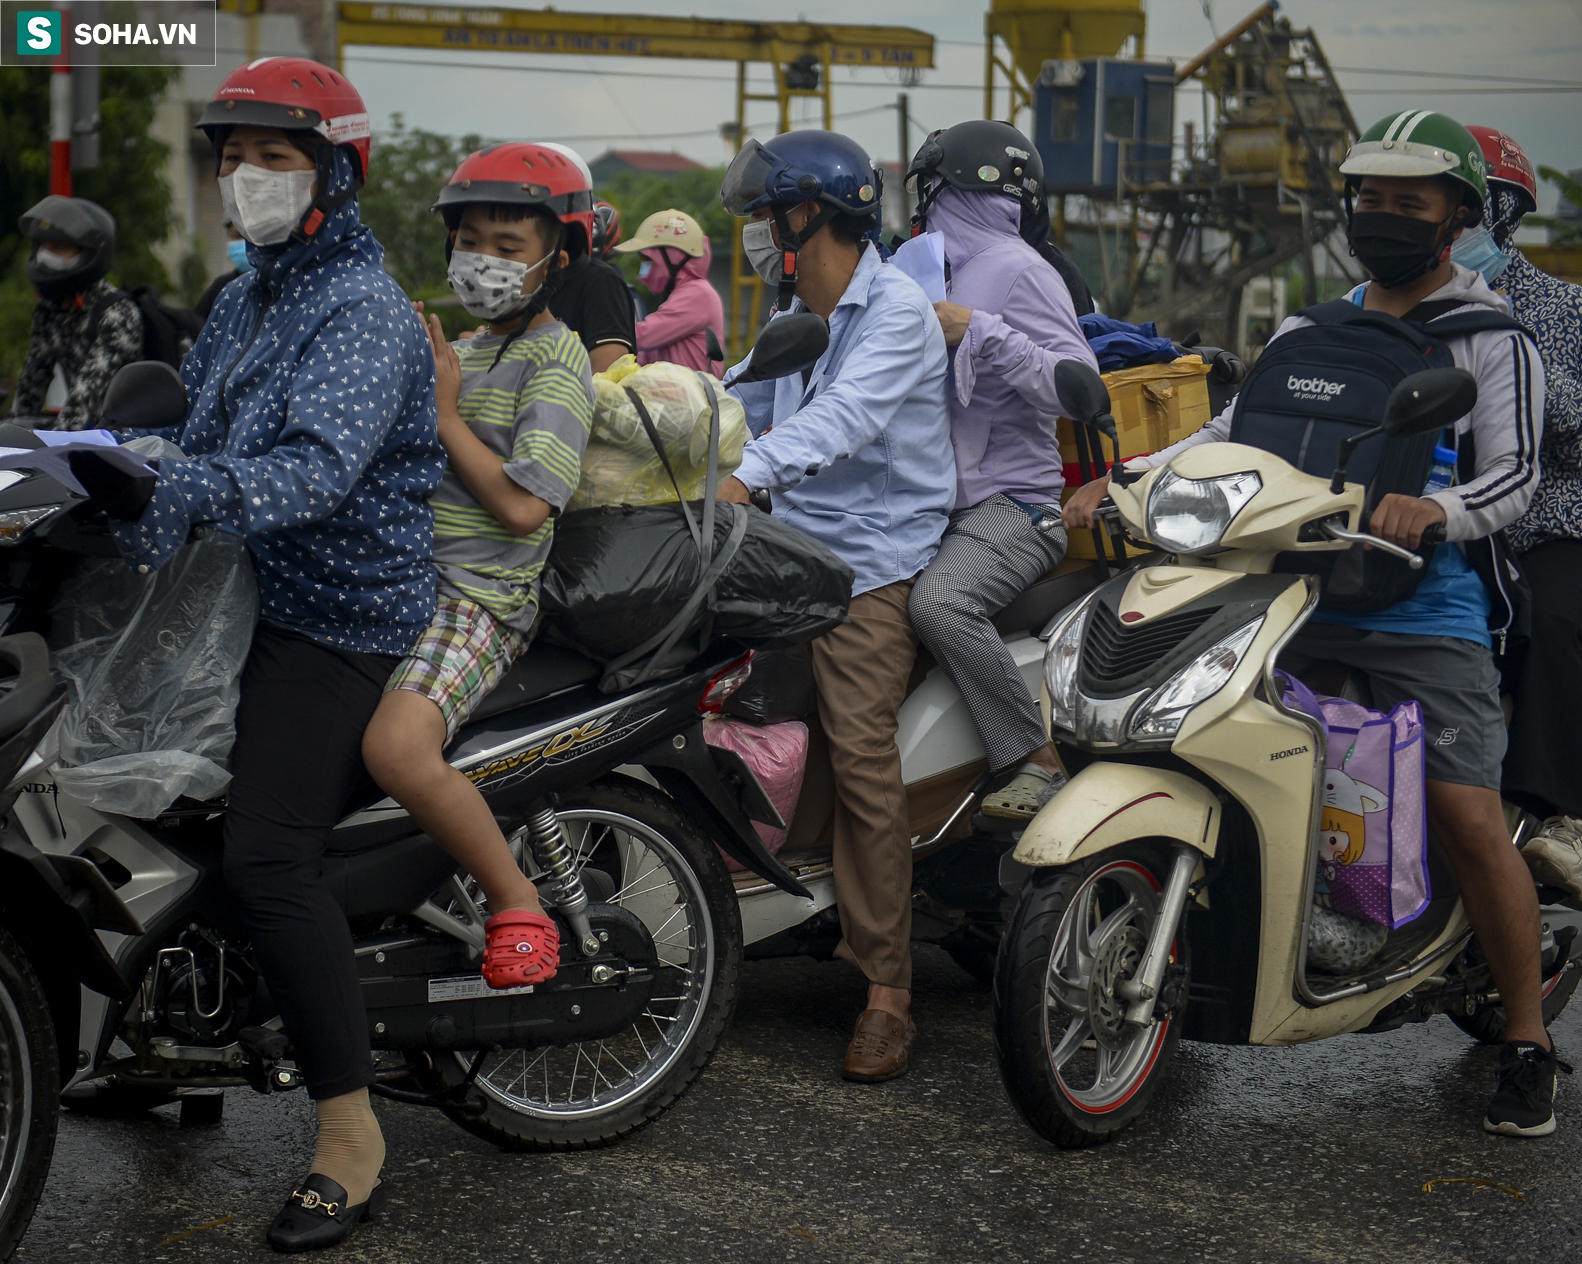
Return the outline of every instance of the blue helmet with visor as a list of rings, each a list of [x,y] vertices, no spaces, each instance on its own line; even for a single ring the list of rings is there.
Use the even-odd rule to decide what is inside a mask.
[[[766,208],[771,212],[784,254],[779,300],[780,310],[787,310],[796,285],[796,255],[809,238],[836,216],[870,217],[878,225],[882,196],[882,177],[862,147],[843,134],[808,128],[783,134],[763,143],[749,139],[729,166],[720,190],[721,205],[731,216],[744,217]],[[791,207],[811,202],[821,203],[813,218],[798,232],[791,230],[786,213]]]

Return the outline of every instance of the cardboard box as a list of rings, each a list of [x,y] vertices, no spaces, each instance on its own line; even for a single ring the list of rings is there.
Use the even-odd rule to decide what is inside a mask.
[[[1115,419],[1123,459],[1161,451],[1203,427],[1213,415],[1206,382],[1209,366],[1194,354],[1171,362],[1115,371],[1101,375],[1111,395],[1111,412]],[[1061,418],[1056,424],[1067,487],[1061,498],[1063,503],[1082,482],[1075,423]],[[1068,542],[1068,557],[1091,560],[1097,558],[1091,531],[1071,532]],[[1101,442],[1106,463],[1114,455],[1109,439],[1090,429],[1087,434],[1090,453],[1096,453]],[[1127,556],[1135,556],[1142,550],[1130,549]]]

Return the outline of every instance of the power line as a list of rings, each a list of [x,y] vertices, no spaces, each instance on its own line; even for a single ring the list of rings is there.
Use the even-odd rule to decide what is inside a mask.
[[[567,136],[553,136],[545,138],[561,143],[631,139],[631,132],[612,132]],[[709,137],[718,138],[720,134],[718,127],[709,129],[676,133],[646,134],[638,138],[644,140],[671,140]],[[839,120],[874,114],[894,108],[893,103],[879,106],[835,114],[834,119]]]
[[[1511,76],[1450,72],[1422,71],[1376,68],[1334,66],[1334,71],[1361,74],[1382,74],[1409,77],[1445,78],[1523,84],[1550,84],[1568,87],[1582,88],[1582,81],[1570,80],[1544,76]]]
[[[1394,68],[1343,66],[1332,66],[1333,71],[1356,74],[1377,74],[1408,77],[1448,78],[1538,85],[1547,84],[1582,88],[1582,81],[1566,79],[1555,76],[1512,76],[1470,73],[1405,70]],[[983,49],[983,41],[956,40],[936,38],[936,44]],[[1190,61],[1198,54],[1154,54],[1161,60]]]
[[[547,74],[674,80],[735,85],[735,76],[707,76],[660,71],[588,69],[537,65],[482,63],[458,60],[382,57],[348,49],[345,56],[374,65],[407,65],[435,69],[525,71]],[[1572,93],[1582,90],[1582,81],[1522,77],[1336,66],[1336,73],[1397,75],[1407,77],[1452,80],[1436,90],[1483,94]],[[944,83],[924,81],[912,86],[911,90],[946,90],[982,92],[982,83]],[[1525,87],[1492,89],[1456,89],[1454,81],[1469,80],[1530,85]],[[841,81],[842,90],[861,89],[895,91],[894,82]],[[1375,88],[1353,88],[1347,90],[1350,95],[1398,94],[1409,89]],[[768,85],[750,81],[748,86],[761,89]],[[937,41],[945,43],[962,43],[958,41]]]

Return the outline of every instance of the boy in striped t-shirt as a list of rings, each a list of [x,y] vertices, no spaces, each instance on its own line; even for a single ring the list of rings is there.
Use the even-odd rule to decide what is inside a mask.
[[[434,620],[394,672],[364,738],[364,762],[380,786],[407,809],[420,826],[477,879],[490,910],[482,972],[491,987],[512,987],[549,979],[558,963],[558,930],[541,909],[534,886],[517,865],[489,808],[473,784],[444,759],[444,748],[467,717],[528,647],[538,609],[539,578],[552,544],[553,520],[576,488],[591,423],[593,394],[588,356],[579,339],[545,308],[566,254],[563,218],[542,201],[492,202],[445,194],[488,183],[479,193],[499,193],[501,183],[466,178],[467,165],[502,150],[540,150],[539,146],[511,145],[473,156],[459,169],[439,201],[452,230],[450,280],[470,314],[489,320],[487,331],[453,347],[434,316],[427,323],[435,359],[439,436],[449,458],[442,483],[433,496],[438,602]]]

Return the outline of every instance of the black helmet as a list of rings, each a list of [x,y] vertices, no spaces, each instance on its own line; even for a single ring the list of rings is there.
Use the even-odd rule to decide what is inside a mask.
[[[107,275],[114,256],[116,227],[114,218],[95,202],[50,194],[18,218],[18,230],[25,237],[31,238],[35,244],[26,266],[26,276],[37,292],[45,299],[63,299],[82,293]],[[69,268],[49,268],[37,259],[38,245],[51,242],[77,246],[82,250]]]
[[[930,134],[917,152],[906,173],[906,187],[918,196],[918,223],[925,223],[927,208],[933,199],[928,196],[928,178],[934,175],[961,191],[1003,193],[1020,199],[1025,207],[1037,206],[1043,196],[1043,167],[1035,147],[1021,132],[1007,123],[989,120],[973,120]]]

